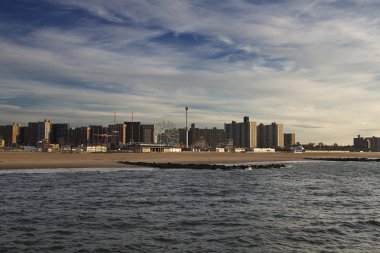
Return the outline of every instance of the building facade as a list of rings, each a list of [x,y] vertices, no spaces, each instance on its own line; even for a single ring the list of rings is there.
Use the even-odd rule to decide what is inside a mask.
[[[380,152],[380,138],[378,137],[372,136],[374,137],[368,137],[364,138],[359,135],[355,138],[353,140],[354,143],[353,147],[355,151],[365,151]]]
[[[90,125],[90,144],[93,145],[105,145],[109,143],[108,128],[101,125]]]
[[[79,127],[75,128],[70,128],[70,145],[73,146],[86,146],[90,145],[90,128],[88,127]]]
[[[21,126],[20,129],[19,137],[19,141],[20,145],[28,145],[29,137],[29,127],[27,126]]]
[[[140,140],[141,135],[140,130],[141,130],[140,125],[141,127],[141,122],[124,122],[124,123],[126,126],[126,141],[127,143],[132,144],[136,142],[141,142],[141,138]]]
[[[69,145],[70,143],[69,133],[70,134],[69,128],[70,130],[70,125],[67,123],[54,123],[53,125],[52,123],[51,140],[50,142],[53,144],[58,144],[61,146]]]
[[[369,139],[370,147],[370,151],[373,152],[380,152],[380,138],[378,137],[374,137],[374,136],[370,138],[367,139]]]
[[[0,139],[4,140],[4,145],[7,146],[14,146],[18,144],[19,144],[20,125],[16,123],[14,123],[11,125],[1,126],[0,129]]]
[[[126,143],[126,124],[116,124],[112,125],[109,125],[108,128],[109,133],[110,137],[110,142],[114,147],[119,146],[117,147],[124,146]]]
[[[207,128],[196,128],[194,123],[192,123],[190,129],[189,127],[188,142],[189,146],[193,148],[210,148],[214,149],[222,146],[225,142],[225,133],[224,129],[218,129],[215,127],[209,129]],[[179,129],[179,142],[181,146],[185,146],[186,140],[186,129]]]
[[[51,138],[52,122],[49,120],[45,119],[44,121],[40,122],[37,123],[37,141],[49,140],[49,142]]]
[[[148,124],[142,124],[144,125],[140,125],[140,141],[144,143],[154,143],[155,128],[154,125]]]
[[[244,121],[240,123],[236,123],[236,121],[232,121],[232,123],[227,124],[226,122],[225,127],[225,139],[232,139],[234,147],[244,148],[248,149],[252,149],[257,147],[257,129],[256,122],[253,122],[249,121],[249,117],[245,115],[244,120]]]
[[[284,136],[284,146],[288,148],[294,146],[296,144],[295,133],[285,133]]]
[[[257,128],[257,147],[262,148],[283,148],[284,146],[284,128],[283,124],[278,124],[274,122],[273,123],[269,125],[265,125],[261,123]]]
[[[28,130],[27,145],[30,146],[35,146],[38,140],[38,122],[29,122],[28,125]]]

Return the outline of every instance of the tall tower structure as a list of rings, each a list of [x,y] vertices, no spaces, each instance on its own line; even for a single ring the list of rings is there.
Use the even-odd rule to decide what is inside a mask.
[[[271,124],[272,128],[272,146],[275,147],[284,147],[284,128],[283,124],[277,124],[274,122]]]
[[[52,126],[52,122],[49,120],[45,119],[44,121],[40,122],[38,122],[37,135],[37,141],[48,140],[50,141]]]
[[[185,129],[186,139],[186,148],[187,150],[189,146],[188,145],[188,135],[189,131],[188,126],[188,107],[185,108],[186,114],[186,125]]]

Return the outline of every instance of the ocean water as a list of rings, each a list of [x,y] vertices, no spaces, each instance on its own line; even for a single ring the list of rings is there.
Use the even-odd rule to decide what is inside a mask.
[[[118,169],[77,169],[0,171],[0,252],[231,252],[380,252],[380,163],[342,162],[299,162],[289,164],[288,168],[245,171],[205,171],[174,169],[163,170],[146,168],[142,170]]]

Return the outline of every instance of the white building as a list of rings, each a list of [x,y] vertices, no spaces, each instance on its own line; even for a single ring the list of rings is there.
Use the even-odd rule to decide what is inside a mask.
[[[105,146],[87,146],[86,148],[86,152],[94,153],[103,152],[107,152],[107,147]]]
[[[275,149],[273,148],[255,148],[254,147],[253,152],[258,153],[274,152],[275,152]]]

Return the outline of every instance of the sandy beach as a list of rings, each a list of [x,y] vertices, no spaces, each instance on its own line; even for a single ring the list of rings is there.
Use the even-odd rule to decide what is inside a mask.
[[[229,163],[250,162],[301,161],[307,158],[340,158],[344,157],[357,158],[380,158],[380,153],[357,153],[353,152],[347,153],[322,152],[290,153],[284,153],[280,152],[274,153],[226,153],[204,152],[163,153],[52,153],[30,152],[0,152],[0,169],[21,169],[44,168],[77,168],[126,167],[126,165],[118,163],[119,161],[148,162],[153,162],[192,163]]]

